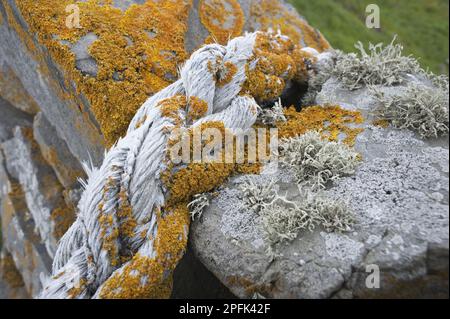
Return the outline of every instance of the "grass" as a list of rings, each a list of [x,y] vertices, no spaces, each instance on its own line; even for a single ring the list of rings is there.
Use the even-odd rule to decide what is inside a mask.
[[[357,41],[377,43],[381,42],[390,43],[394,35],[398,34],[398,42],[404,45],[406,54],[412,54],[420,59],[422,66],[436,73],[448,73],[449,69],[448,63],[449,51],[449,0],[318,0],[289,0],[297,9],[301,15],[305,16],[310,23],[321,31],[335,48],[340,49],[346,52],[355,51],[354,45]],[[365,8],[371,3],[379,5],[381,12],[381,29],[368,29],[365,24],[366,17]]]

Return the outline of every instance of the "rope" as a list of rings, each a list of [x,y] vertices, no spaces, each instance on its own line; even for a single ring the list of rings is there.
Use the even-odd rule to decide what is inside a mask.
[[[167,153],[171,132],[177,128],[190,129],[210,123],[220,122],[228,130],[245,130],[251,128],[257,118],[259,107],[254,98],[264,99],[271,90],[276,93],[270,99],[280,95],[288,82],[304,71],[305,57],[312,61],[316,59],[317,51],[309,48],[300,51],[287,37],[269,32],[252,33],[233,39],[225,46],[217,44],[207,45],[195,52],[180,71],[180,79],[147,100],[138,111],[130,124],[127,134],[106,153],[103,163],[98,169],[84,164],[88,177],[87,182],[83,182],[84,191],[78,206],[77,219],[60,241],[54,260],[51,278],[46,279],[39,298],[161,298],[170,296],[172,273],[186,248],[189,226],[189,214],[185,203],[171,200],[171,191],[163,179],[168,174],[173,177],[175,169],[167,158]],[[277,66],[284,59],[282,54],[295,55],[301,52],[302,61],[291,60],[282,67]],[[263,83],[257,83],[254,79],[262,75]]]

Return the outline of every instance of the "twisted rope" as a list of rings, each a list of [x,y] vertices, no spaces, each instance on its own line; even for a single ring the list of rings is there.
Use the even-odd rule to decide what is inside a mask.
[[[248,129],[255,123],[259,107],[253,97],[243,94],[243,86],[250,81],[249,74],[258,69],[258,65],[264,58],[256,55],[259,37],[269,38],[269,47],[278,52],[290,40],[279,34],[256,32],[232,40],[225,46],[217,44],[207,45],[195,52],[180,71],[180,79],[147,100],[135,115],[124,138],[120,139],[105,155],[104,161],[100,168],[85,166],[88,176],[87,182],[83,183],[84,192],[79,203],[77,219],[60,241],[53,263],[52,277],[46,280],[40,298],[155,298],[170,296],[172,272],[185,251],[189,227],[189,215],[185,204],[169,203],[170,191],[162,180],[163,174],[172,169],[167,157],[170,132],[177,128],[192,128],[211,122],[220,122],[228,129]],[[301,68],[289,62],[283,71],[271,66],[272,60],[262,71],[267,83],[271,82],[286,84]],[[198,120],[191,116],[194,101],[200,100],[208,107]],[[317,51],[307,48],[303,52],[313,60]],[[290,44],[287,53],[298,48]],[[170,105],[180,106],[173,110]]]

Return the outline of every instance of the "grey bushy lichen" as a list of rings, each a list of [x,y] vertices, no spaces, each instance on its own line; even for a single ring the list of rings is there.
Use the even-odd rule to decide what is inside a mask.
[[[449,95],[448,78],[442,76],[433,78],[433,86],[428,86],[418,83],[409,83],[404,93],[391,96],[386,96],[379,90],[375,87],[371,88],[372,93],[379,102],[379,106],[374,113],[378,117],[389,121],[395,127],[401,129],[410,129],[420,134],[423,138],[436,137],[449,134]]]
[[[403,56],[403,45],[395,43],[396,39],[395,37],[392,42],[386,46],[382,43],[376,44],[369,43],[369,47],[367,52],[362,42],[358,42],[355,47],[359,52],[359,54],[355,53],[344,54],[340,53],[333,71],[333,75],[339,79],[345,87],[351,90],[355,90],[370,85],[382,85],[389,86],[401,84],[405,82],[405,76],[408,74],[420,74],[425,72],[421,67],[418,60],[411,56]]]
[[[243,205],[248,209],[250,209],[258,213],[266,206],[274,200],[277,194],[275,188],[276,180],[271,180],[268,184],[262,185],[255,183],[252,179],[248,178],[238,186],[239,190],[242,191],[242,195]]]
[[[328,198],[320,193],[306,192],[304,198],[298,202],[289,201],[284,197],[278,195],[271,204],[264,207],[260,214],[262,218],[262,223],[267,239],[271,246],[287,241],[291,241],[297,238],[301,231],[312,231],[317,227],[321,226],[328,232],[343,232],[350,231],[355,219],[353,214],[343,202]]]
[[[277,122],[286,122],[286,118],[283,111],[283,106],[280,98],[271,108],[261,109],[258,118],[258,122],[262,123],[262,124],[271,126],[275,126]]]
[[[311,186],[314,189],[323,189],[328,182],[332,182],[343,176],[353,174],[359,163],[359,154],[343,143],[337,142],[331,142],[323,139],[318,132],[310,131],[302,135],[292,138],[281,140],[280,147],[280,162],[282,166],[290,168],[294,173],[298,184]]]
[[[194,220],[201,217],[203,213],[205,208],[209,206],[210,204],[211,195],[206,193],[202,194],[199,194],[194,196],[192,201],[188,204],[188,208],[190,212],[192,220]]]
[[[274,250],[276,246],[282,243],[291,241],[297,238],[302,231],[312,231],[318,227],[322,227],[326,232],[345,232],[350,230],[355,221],[354,215],[344,203],[340,201],[328,198],[321,192],[313,191],[299,188],[301,195],[301,199],[296,201],[290,200],[284,195],[280,195],[277,188],[275,179],[268,183],[256,183],[250,179],[246,179],[238,186],[242,192],[243,208],[254,211],[259,217],[264,234],[264,238],[268,245],[266,250],[270,256],[275,256]]]
[[[308,88],[306,93],[302,99],[302,105],[314,105],[316,100],[317,95],[322,89],[324,83],[332,77],[335,66],[337,60],[343,53],[337,50],[331,50],[327,52],[325,57],[320,60],[313,66],[309,72],[308,84]]]

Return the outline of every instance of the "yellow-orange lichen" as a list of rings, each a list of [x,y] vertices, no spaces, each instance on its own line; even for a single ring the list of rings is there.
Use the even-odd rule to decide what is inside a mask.
[[[8,253],[0,259],[0,265],[1,275],[0,279],[6,283],[14,290],[24,286],[23,278],[17,269],[13,259],[11,255]]]
[[[50,217],[53,223],[53,234],[56,239],[59,239],[63,236],[73,223],[75,219],[75,211],[70,207],[65,205],[62,207],[58,207],[52,210]]]
[[[17,76],[9,66],[6,66],[2,69],[0,69],[0,96],[9,102],[16,107],[27,113],[31,114],[35,114],[39,111],[39,107],[35,101],[28,93],[20,80]]]
[[[217,78],[217,85],[218,87],[222,87],[227,84],[231,82],[233,78],[236,74],[238,70],[237,66],[233,64],[234,63],[228,61],[224,63],[225,70],[225,74],[221,74],[221,76],[218,80]]]
[[[251,9],[251,15],[256,20],[258,29],[265,30],[271,28],[275,30],[280,30],[282,34],[289,36],[296,44],[304,43],[304,46],[315,48],[320,52],[329,49],[330,45],[324,37],[316,30],[310,26],[307,22],[291,11],[283,4],[278,0],[261,0],[252,2]]]
[[[165,207],[158,215],[158,228],[154,243],[155,258],[147,256],[137,253],[123,268],[120,272],[116,272],[106,281],[99,294],[101,298],[111,299],[116,298],[166,298],[170,297],[172,286],[172,272],[185,252],[188,236],[188,230],[190,221],[189,214],[186,203],[181,203],[171,207]]]
[[[190,96],[192,97],[189,97],[188,114],[189,118],[191,121],[195,121],[201,118],[207,114],[208,110],[208,105],[205,101],[194,96]]]
[[[119,235],[121,239],[126,238],[122,242],[122,244],[127,244],[129,239],[133,238],[136,234],[136,228],[138,224],[136,219],[134,218],[132,208],[127,195],[123,189],[119,194],[119,207],[117,212],[117,216],[119,221]],[[121,253],[120,258],[121,263],[128,261],[130,257],[128,254],[125,255]],[[125,251],[123,246],[120,252]],[[129,250],[131,247],[125,247]]]
[[[288,122],[283,122],[277,123],[280,138],[288,138],[297,136],[305,133],[311,130],[318,131],[325,137],[332,141],[337,141],[343,133],[346,138],[342,141],[352,147],[355,143],[356,137],[364,130],[354,126],[365,122],[361,112],[346,110],[338,106],[330,105],[323,106],[313,106],[305,108],[301,112],[297,112],[293,106],[284,111]]]
[[[372,124],[375,126],[379,126],[377,127],[385,128],[389,127],[390,124],[388,120],[384,119],[377,119],[372,122]]]
[[[103,198],[102,202],[98,205],[99,213],[98,221],[99,223],[101,232],[100,235],[102,239],[102,250],[106,251],[108,255],[111,265],[115,266],[119,265],[120,260],[119,249],[117,242],[119,237],[119,230],[116,224],[115,216],[110,212],[105,212],[105,208],[104,206],[108,199],[106,195],[115,185],[113,180],[109,179],[106,184],[103,190]]]
[[[228,40],[241,34],[245,23],[245,18],[244,13],[238,1],[236,0],[201,0],[199,6],[199,14],[201,22],[210,33],[209,38],[205,41],[208,43],[215,41],[221,44],[226,44]]]
[[[80,279],[80,280],[76,285],[76,286],[68,290],[68,298],[71,299],[75,299],[77,298],[86,290],[87,286],[87,281],[84,279]]]
[[[143,4],[134,4],[124,11],[113,7],[112,1],[101,1],[91,0],[76,3],[80,9],[80,20],[82,28],[67,29],[65,22],[68,14],[65,10],[66,6],[74,2],[70,0],[53,1],[49,0],[23,0],[18,3],[18,8],[33,33],[37,34],[38,41],[47,48],[51,56],[64,70],[69,79],[76,84],[77,92],[65,92],[76,99],[76,94],[82,92],[90,103],[94,114],[109,145],[113,144],[125,131],[134,113],[150,94],[157,92],[172,82],[176,77],[178,64],[188,58],[184,46],[184,36],[187,30],[187,19],[191,1],[177,0],[147,1]],[[75,57],[69,46],[60,42],[64,40],[74,44],[90,32],[99,38],[87,49],[99,67],[96,77],[85,75],[75,67]],[[32,51],[41,54],[35,47],[33,40],[28,38],[29,45],[34,47]],[[21,38],[26,39],[25,35],[19,34]],[[72,87],[69,82],[67,88]]]
[[[252,58],[246,66],[247,79],[244,83],[242,89],[242,93],[250,94],[258,101],[263,102],[273,100],[280,96],[285,88],[287,82],[293,79],[298,82],[305,82],[307,79],[307,65],[313,63],[314,59],[312,56],[305,52],[300,51],[300,47],[288,38],[280,37],[275,34],[269,33],[259,33],[257,36],[254,50],[254,54]],[[254,68],[249,67],[256,61]]]

